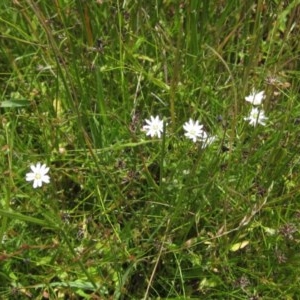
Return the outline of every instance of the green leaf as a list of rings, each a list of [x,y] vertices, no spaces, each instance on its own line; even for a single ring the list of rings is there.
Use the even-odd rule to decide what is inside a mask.
[[[35,285],[35,288],[43,288],[47,286],[56,287],[67,287],[76,288],[84,290],[94,290],[98,288],[99,290],[100,286],[101,285],[97,285],[96,288],[94,285],[87,281],[79,280],[75,280],[77,281],[67,282],[69,281],[63,282],[52,282],[46,285],[47,284],[39,284]]]
[[[18,213],[11,211],[0,209],[0,216],[8,217],[9,218],[16,219],[27,222],[33,223],[46,227],[55,228],[55,225],[45,220],[43,220],[33,217]]]
[[[0,102],[0,107],[7,108],[11,108],[22,107],[29,106],[30,105],[30,101],[26,100],[16,100],[13,99],[9,100]]]
[[[230,251],[235,252],[239,250],[244,248],[245,247],[249,244],[249,241],[246,240],[238,243],[233,244],[231,248],[230,247]]]

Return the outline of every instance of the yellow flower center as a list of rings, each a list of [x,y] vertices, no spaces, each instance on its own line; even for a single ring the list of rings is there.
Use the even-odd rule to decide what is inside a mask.
[[[41,178],[41,174],[37,173],[35,175],[35,179],[38,180],[42,179]]]

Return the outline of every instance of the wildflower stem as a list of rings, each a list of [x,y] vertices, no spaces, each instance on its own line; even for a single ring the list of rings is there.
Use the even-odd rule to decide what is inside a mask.
[[[164,172],[164,163],[165,151],[166,133],[166,123],[167,122],[163,121],[163,126],[162,141],[161,148],[160,165],[160,174],[159,183],[160,189],[162,188],[162,184]]]

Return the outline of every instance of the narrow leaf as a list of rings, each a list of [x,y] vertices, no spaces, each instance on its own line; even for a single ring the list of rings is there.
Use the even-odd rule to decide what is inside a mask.
[[[16,100],[10,99],[12,100],[7,100],[0,102],[0,107],[6,108],[10,108],[23,107],[30,105],[30,101],[26,100]]]

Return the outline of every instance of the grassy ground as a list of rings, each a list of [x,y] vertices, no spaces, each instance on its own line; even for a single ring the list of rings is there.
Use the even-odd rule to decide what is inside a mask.
[[[3,0],[0,5],[1,54],[0,59],[1,112],[0,143],[1,192],[0,219],[0,298],[6,299],[298,299],[300,287],[299,220],[299,135],[300,131],[299,74],[300,1],[197,1],[119,1],[67,1],[9,1]],[[267,93],[262,106],[267,117],[266,125],[251,126],[245,119],[251,110],[251,104],[244,100],[254,89]],[[206,148],[184,137],[183,124],[190,118],[199,121],[216,140]],[[31,164],[44,163],[49,167],[50,183],[35,189],[24,178]],[[142,129],[150,115],[163,117],[166,125],[162,138],[150,138]]]

